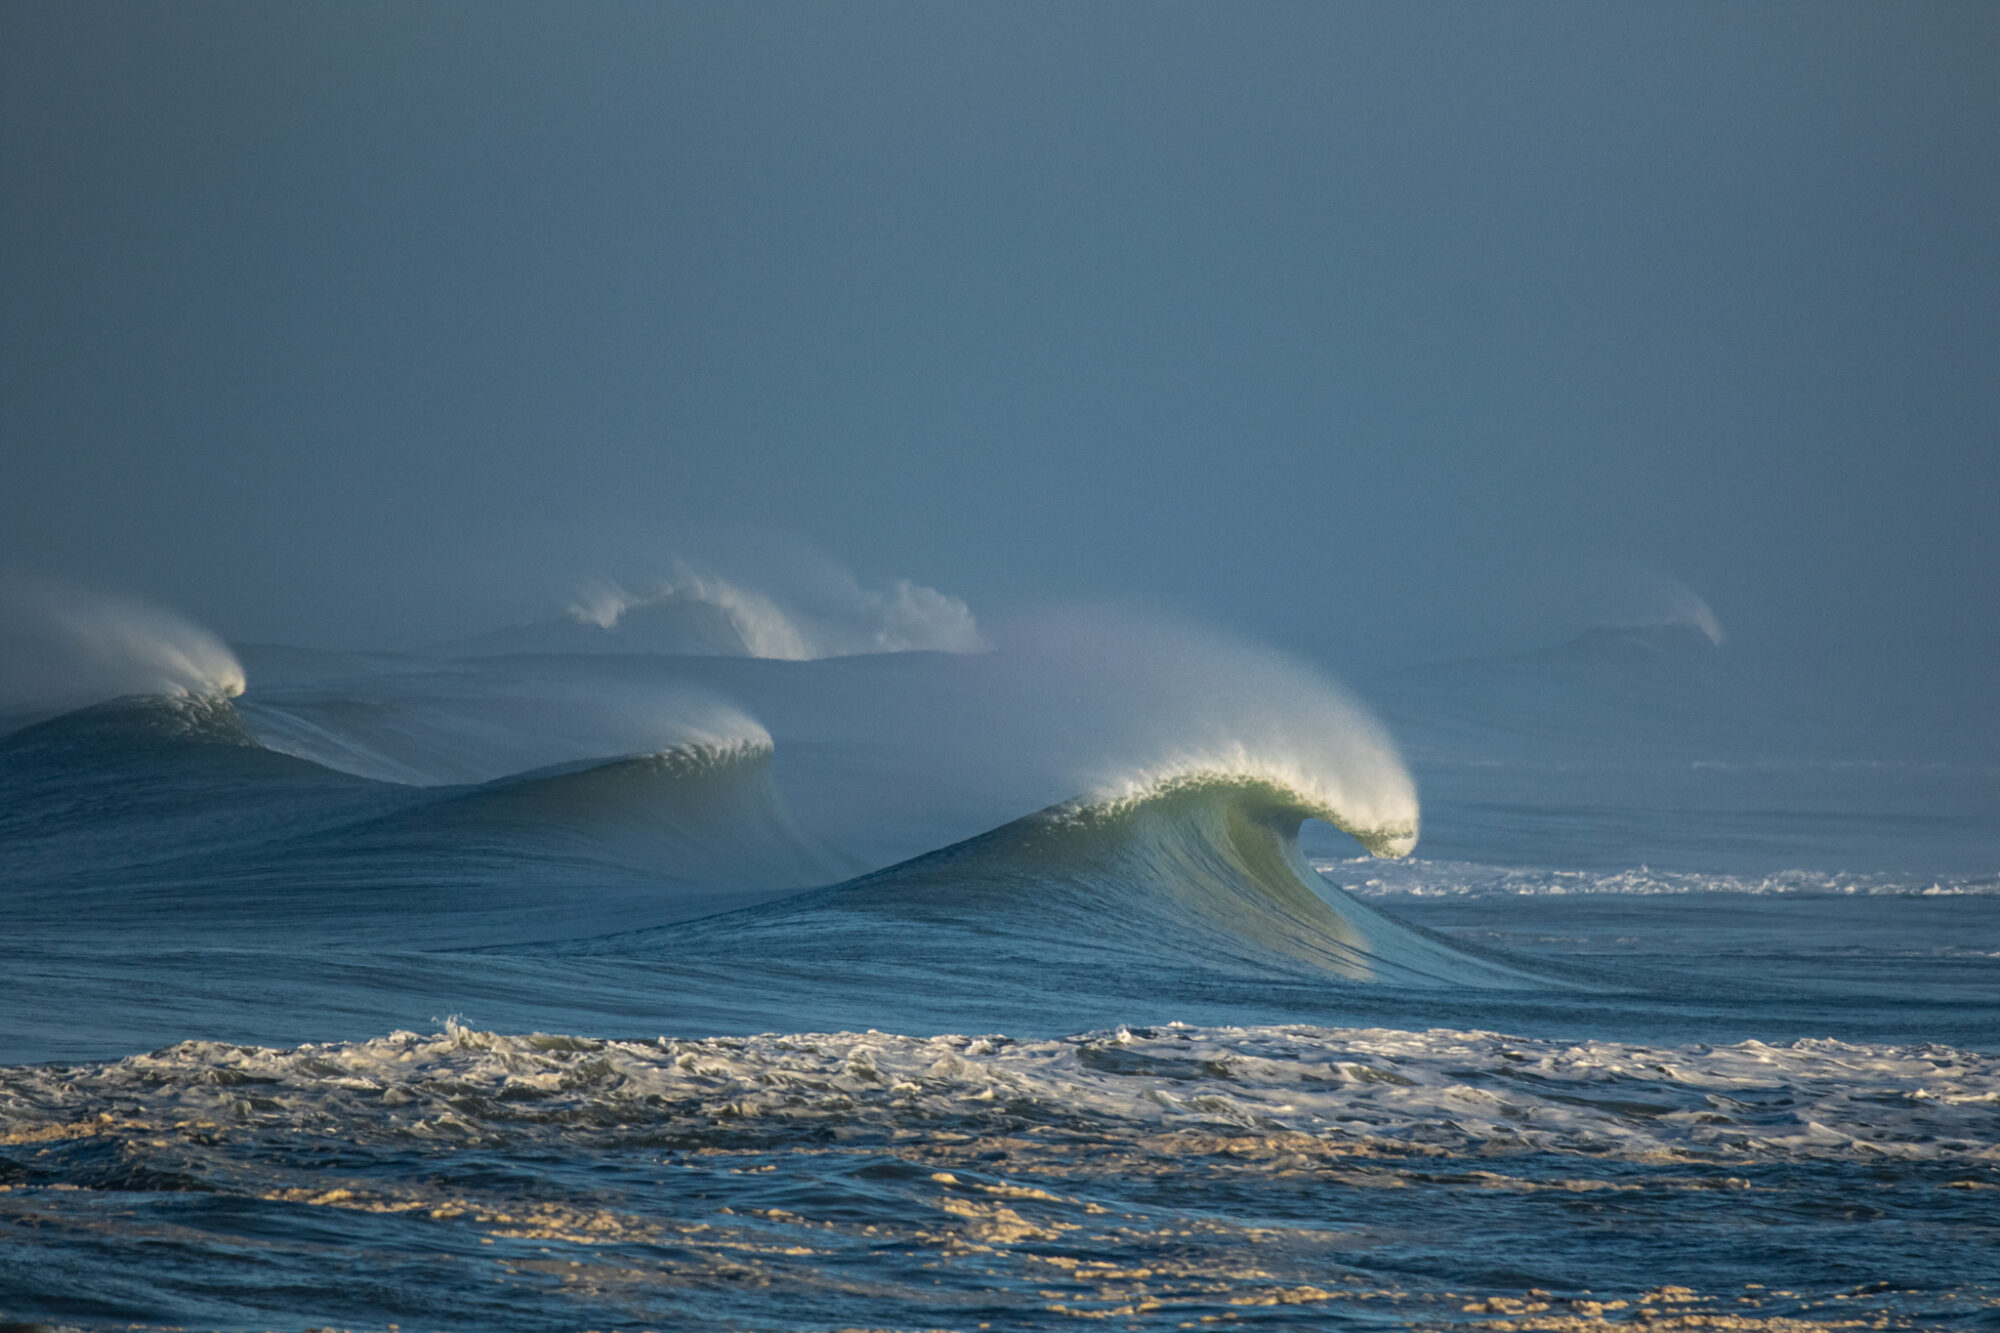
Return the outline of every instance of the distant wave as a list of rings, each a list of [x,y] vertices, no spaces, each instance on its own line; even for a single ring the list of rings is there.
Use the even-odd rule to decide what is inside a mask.
[[[864,654],[924,651],[976,654],[987,647],[966,602],[905,578],[880,588],[867,588],[842,568],[823,569],[808,586],[787,592],[766,591],[677,561],[670,575],[631,589],[607,578],[593,579],[563,614],[443,645],[438,651],[463,657],[531,653],[624,653],[740,657],[799,661]]]
[[[563,849],[582,861],[650,869],[683,881],[730,884],[746,889],[795,888],[828,882],[851,869],[796,825],[773,780],[771,741],[761,736],[723,743],[694,742],[649,753],[567,764],[499,779],[393,818],[398,825],[425,829],[441,840],[443,854],[491,848],[496,840],[532,846],[544,855]]]
[[[13,890],[8,910],[19,912],[24,901],[65,902],[86,891],[102,903],[142,901],[147,892],[138,873],[209,857],[247,854],[314,829],[344,825],[375,814],[409,791],[349,776],[261,746],[229,699],[211,693],[129,696],[95,704],[24,727],[0,739],[0,846],[5,846],[7,875],[0,875],[0,891]],[[215,899],[212,876],[193,886],[194,902]]]
[[[423,786],[483,783],[567,763],[603,763],[607,758],[701,747],[771,746],[768,731],[739,708],[703,690],[669,683],[652,688],[622,687],[605,682],[573,683],[495,672],[432,668],[297,688],[257,692],[239,702],[241,710],[263,745],[334,769],[381,781]]]
[[[496,901],[481,885],[503,885],[517,912],[568,921],[563,895],[644,874],[657,922],[683,915],[673,904],[692,895],[710,913],[783,890],[837,881],[858,868],[825,848],[795,823],[773,780],[769,735],[739,714],[734,735],[533,769],[476,785],[418,787],[362,777],[263,746],[228,698],[192,694],[137,696],[94,705],[25,727],[0,740],[0,831],[21,869],[61,879],[145,865],[146,892],[182,894],[195,915],[218,907],[246,920],[253,901],[282,916],[288,901],[309,902],[314,916],[380,915],[382,892],[396,889],[399,908],[479,919]],[[124,875],[101,883],[106,891],[140,882]]]
[[[1652,612],[1635,621],[1641,625],[1668,625],[1686,627],[1699,633],[1712,646],[1720,646],[1727,636],[1719,620],[1705,599],[1684,583],[1667,575],[1655,572],[1643,579],[1653,604]]]

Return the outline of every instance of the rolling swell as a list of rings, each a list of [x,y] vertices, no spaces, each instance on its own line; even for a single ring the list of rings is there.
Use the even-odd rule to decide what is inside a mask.
[[[248,854],[176,867],[176,880],[191,895],[220,892],[232,904],[222,928],[302,925],[330,941],[413,940],[430,949],[544,941],[640,924],[657,925],[725,911],[839,876],[842,867],[793,824],[771,778],[769,742],[719,746],[700,744],[532,771],[477,786],[398,789],[402,804],[367,818],[271,843]]]
[[[191,856],[248,850],[303,830],[348,825],[394,807],[406,796],[397,788],[357,778],[261,747],[227,696],[178,693],[123,697],[65,713],[0,737],[0,845],[7,849],[9,902],[57,885],[90,888],[103,897],[133,883],[129,872]]]
[[[617,952],[678,943],[722,950],[781,951],[788,957],[866,957],[870,942],[931,937],[920,952],[994,961],[1010,953],[1025,962],[1056,952],[1126,955],[1129,961],[1424,985],[1524,986],[1542,980],[1519,965],[1424,932],[1346,895],[1314,873],[1296,844],[1303,821],[1316,818],[1342,828],[1378,854],[1401,854],[1415,841],[1414,822],[1363,824],[1279,779],[1255,773],[1199,770],[1176,773],[1112,796],[1057,805],[962,842],[837,886],[686,926],[589,942],[589,952]]]
[[[541,940],[637,924],[654,925],[722,911],[849,875],[855,870],[798,827],[776,788],[769,738],[689,742],[643,753],[544,767],[474,785],[418,787],[360,776],[264,747],[229,698],[216,694],[130,696],[66,713],[0,737],[0,837],[9,861],[0,901],[17,923],[40,918],[89,931],[142,929],[154,938],[227,938],[288,947],[309,939],[345,944],[389,938],[443,948],[503,938]]]
[[[768,741],[746,740],[733,743],[691,743],[645,754],[552,766],[483,784],[427,807],[397,816],[394,822],[465,850],[501,843],[571,854],[580,859],[659,873],[678,879],[764,889],[801,887],[838,877],[847,867],[795,823],[776,786],[771,767],[773,748]]]

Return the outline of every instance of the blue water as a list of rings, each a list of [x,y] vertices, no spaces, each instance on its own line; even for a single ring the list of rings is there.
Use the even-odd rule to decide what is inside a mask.
[[[1299,663],[1162,630],[1110,650],[1070,633],[984,654],[898,653],[803,662],[596,651],[390,657],[243,649],[247,689],[134,696],[8,723],[0,767],[0,1317],[58,1326],[810,1329],[1285,1326],[1996,1327],[2000,1313],[2000,768],[1980,754],[1895,743],[1755,690],[1712,643],[1672,630],[1602,632],[1546,653],[1365,682],[1371,711]]]

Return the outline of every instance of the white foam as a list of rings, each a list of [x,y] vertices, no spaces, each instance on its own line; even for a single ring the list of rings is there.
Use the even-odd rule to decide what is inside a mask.
[[[1463,862],[1413,860],[1386,866],[1367,858],[1323,859],[1312,860],[1313,868],[1358,897],[1459,898],[1601,896],[1668,896],[1696,894],[1898,896],[1950,897],[2000,895],[2000,876],[1918,877],[1888,873],[1787,869],[1760,875],[1665,871],[1643,866],[1606,870],[1507,867]]]
[[[121,1123],[209,1120],[284,1133],[308,1122],[356,1139],[440,1138],[473,1143],[540,1135],[608,1142],[637,1133],[760,1137],[775,1133],[1033,1132],[1036,1125],[1129,1140],[1164,1132],[1311,1135],[1336,1146],[1382,1152],[1560,1153],[1643,1160],[2000,1159],[1991,1131],[2000,1100],[2000,1057],[1937,1046],[1859,1045],[1830,1040],[1665,1047],[1521,1038],[1483,1031],[1316,1028],[1308,1026],[1124,1029],[1051,1040],[851,1033],[628,1041],[479,1032],[450,1023],[443,1032],[280,1050],[195,1041],[110,1063],[0,1069],[0,1121],[19,1142],[115,1112]]]

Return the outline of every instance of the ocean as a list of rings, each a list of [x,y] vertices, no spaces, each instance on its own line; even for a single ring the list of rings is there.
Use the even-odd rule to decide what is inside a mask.
[[[937,650],[812,652],[805,641],[615,639],[610,616],[570,618],[416,653],[342,653],[267,645],[182,655],[160,687],[6,718],[0,749],[0,1314],[8,1328],[784,1329],[1333,1328],[1604,1329],[2000,1328],[2000,760],[1762,686],[1702,624],[1606,627],[1543,651],[1399,672],[1342,689],[1307,662],[1162,621],[1078,608]]]

